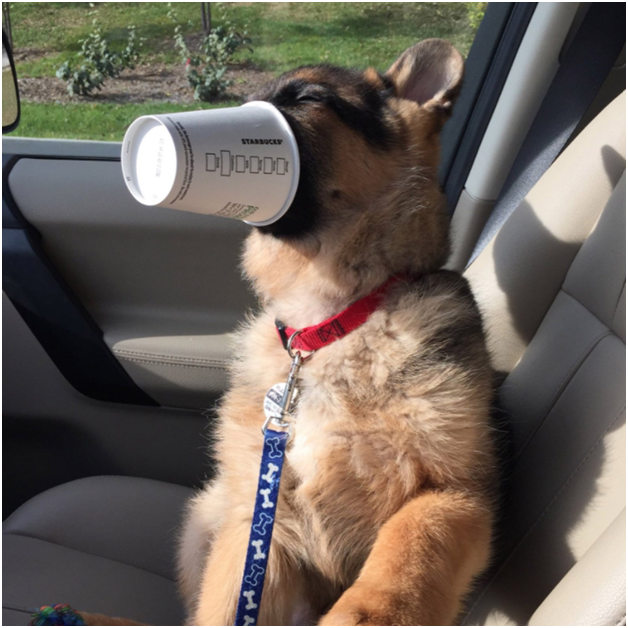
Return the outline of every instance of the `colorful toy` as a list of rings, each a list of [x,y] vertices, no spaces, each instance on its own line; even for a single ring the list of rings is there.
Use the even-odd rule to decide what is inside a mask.
[[[32,614],[30,625],[33,626],[57,625],[64,626],[86,626],[85,622],[82,616],[76,611],[66,604],[58,604],[53,606],[43,606],[37,611]]]

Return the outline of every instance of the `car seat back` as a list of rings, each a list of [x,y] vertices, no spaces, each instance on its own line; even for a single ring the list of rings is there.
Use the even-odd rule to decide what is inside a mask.
[[[507,417],[512,447],[506,461],[505,488],[493,566],[477,590],[463,623],[467,625],[584,624],[606,625],[625,622],[625,273],[625,92],[612,102],[571,144],[544,175],[466,272],[484,316],[493,363],[502,382],[499,392],[499,406]]]

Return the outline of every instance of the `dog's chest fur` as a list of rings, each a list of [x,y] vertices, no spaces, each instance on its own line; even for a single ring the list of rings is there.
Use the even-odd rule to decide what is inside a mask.
[[[277,539],[282,537],[281,530],[297,526],[305,559],[333,581],[345,583],[353,580],[367,555],[379,527],[410,498],[426,487],[454,483],[468,484],[489,454],[486,429],[477,422],[477,408],[488,403],[483,392],[488,364],[482,351],[474,355],[476,337],[482,347],[481,324],[472,300],[460,297],[458,283],[443,284],[422,294],[405,285],[395,290],[385,307],[373,314],[367,323],[344,338],[319,350],[302,368],[295,417],[295,435],[287,454],[286,473],[282,482],[282,500],[285,507],[279,511]],[[253,387],[259,397],[260,423],[262,396],[271,385],[285,380],[290,362],[274,331],[270,314],[261,316],[246,333],[255,349],[241,365],[239,377],[248,377],[247,387]],[[457,327],[465,328],[467,351],[466,357],[444,356],[443,338],[455,337]],[[470,377],[469,361],[474,361],[475,377]]]

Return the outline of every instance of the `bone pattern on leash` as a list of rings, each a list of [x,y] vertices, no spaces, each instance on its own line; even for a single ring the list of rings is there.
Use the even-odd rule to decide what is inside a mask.
[[[251,566],[247,575],[244,579],[246,583],[252,586],[257,586],[258,582],[258,578],[265,573],[265,569],[258,565],[254,563]]]
[[[251,542],[251,545],[256,548],[256,552],[253,556],[254,560],[261,560],[265,558],[266,558],[266,553],[262,552],[261,548],[263,545],[264,541],[260,539],[261,540],[256,540]]]
[[[262,489],[258,492],[264,497],[264,501],[262,504],[262,508],[271,508],[274,506],[274,502],[270,501],[269,496],[271,489]]]
[[[270,524],[272,524],[273,520],[270,516],[265,513],[260,513],[259,519],[258,523],[253,526],[253,531],[257,534],[261,536],[266,535],[266,527]]]
[[[280,441],[279,438],[272,438],[267,440],[268,445],[270,446],[271,450],[268,454],[268,458],[281,458],[283,455],[282,451],[279,449],[280,445]]]
[[[268,469],[267,473],[261,476],[262,479],[271,485],[274,481],[276,472],[279,471],[279,467],[272,463],[268,463]]]
[[[246,606],[246,610],[252,610],[258,608],[257,604],[253,602],[254,594],[255,596],[255,591],[252,590],[243,592],[244,597],[246,597],[248,601]]]

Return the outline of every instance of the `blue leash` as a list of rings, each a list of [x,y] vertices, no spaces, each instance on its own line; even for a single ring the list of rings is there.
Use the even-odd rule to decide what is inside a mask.
[[[301,331],[296,331],[287,342],[286,348],[292,361],[287,381],[273,386],[267,393],[263,408],[266,418],[262,428],[264,440],[256,498],[243,576],[236,613],[235,626],[252,626],[257,624],[261,600],[267,568],[286,447],[292,436],[293,424],[291,417],[294,401],[298,393],[296,385],[300,368],[313,354],[303,357],[299,351],[293,352],[291,348],[292,341]],[[270,423],[287,431],[275,431],[269,428]]]
[[[287,432],[278,432],[267,428],[264,433],[264,443],[255,505],[244,571],[235,620],[235,626],[252,626],[257,624],[271,542],[285,451],[289,436]]]

